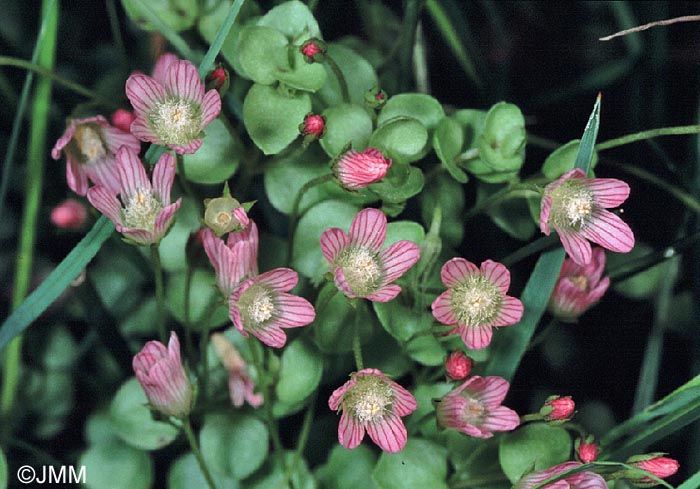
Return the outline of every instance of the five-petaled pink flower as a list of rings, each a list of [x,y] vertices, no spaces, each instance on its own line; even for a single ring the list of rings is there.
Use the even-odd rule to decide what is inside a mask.
[[[418,407],[415,398],[404,388],[384,375],[380,370],[368,368],[353,374],[350,380],[334,391],[329,399],[329,406],[332,411],[342,410],[338,431],[339,443],[349,449],[354,449],[361,443],[366,430],[372,440],[385,452],[395,453],[403,449],[407,440],[407,432],[401,418],[413,412]]]
[[[119,148],[123,145],[138,153],[140,149],[140,141],[130,134],[110,125],[108,121],[100,115],[84,119],[75,119],[71,120],[62,136],[58,139],[50,154],[55,161],[59,159],[63,150],[66,155],[66,173],[68,186],[76,193],[85,196],[88,189],[88,180],[98,185],[104,186],[115,193],[119,191],[119,181],[116,168],[115,155]]]
[[[401,292],[401,287],[391,283],[399,278],[419,260],[420,250],[418,245],[410,241],[404,240],[396,242],[383,251],[381,249],[386,237],[387,221],[386,216],[380,210],[370,208],[360,211],[351,223],[349,234],[338,228],[330,228],[323,232],[320,239],[321,249],[325,258],[329,262],[336,286],[349,298],[364,298],[378,302],[386,302],[395,298]]]
[[[458,326],[451,332],[459,332],[466,346],[471,349],[482,349],[490,344],[493,332],[492,327],[514,325],[520,321],[523,313],[523,305],[519,299],[506,295],[510,284],[510,274],[504,265],[490,260],[484,261],[480,268],[463,258],[453,258],[444,264],[441,271],[442,283],[449,288],[432,303],[433,316],[443,324]]]
[[[172,331],[167,347],[158,341],[149,341],[133,359],[133,368],[137,378],[143,388],[152,407],[167,415],[181,418],[188,415],[191,410],[193,398],[192,386],[182,364],[180,353],[180,345],[176,334]]]
[[[194,153],[202,144],[202,130],[217,117],[221,109],[221,100],[219,94],[214,88],[206,92],[195,67],[191,62],[184,60],[163,61],[164,70],[160,69],[155,72],[153,77],[138,73],[132,74],[126,82],[126,93],[134,109],[136,119],[131,126],[132,133],[139,139],[160,145],[165,145],[180,154]]]
[[[205,251],[215,271],[218,289],[227,300],[242,280],[258,274],[257,258],[258,244],[258,232],[257,227],[253,221],[249,221],[248,227],[242,231],[229,233],[227,241],[217,237],[209,227],[201,230],[200,234]]]
[[[633,233],[629,226],[616,215],[605,209],[617,207],[626,200],[630,192],[628,184],[618,179],[602,178],[586,178],[583,170],[576,168],[562,175],[559,179],[545,187],[541,204],[540,221],[541,232],[550,235],[550,225],[556,230],[567,253],[578,265],[585,265],[591,261],[592,251],[589,240],[610,250],[618,252],[628,252],[633,248],[635,241]]]
[[[568,257],[564,262],[558,279],[549,302],[548,309],[557,319],[566,322],[573,322],[586,311],[600,300],[607,290],[610,284],[609,277],[601,278],[605,265],[605,251],[601,248],[597,247],[593,249],[591,261],[585,265],[580,265]]]
[[[350,150],[345,153],[332,163],[332,169],[341,186],[349,190],[358,190],[383,179],[392,164],[392,160],[385,157],[378,149],[372,148],[368,148],[361,152]]]
[[[494,431],[510,431],[516,428],[520,422],[518,414],[511,409],[501,405],[508,392],[509,384],[505,379],[495,376],[485,377],[473,376],[440,399],[435,401],[438,425],[443,428],[456,430],[471,436],[481,438],[491,438]]]
[[[315,318],[315,312],[313,307],[306,299],[286,293],[296,285],[298,278],[298,273],[288,268],[278,268],[250,278],[238,286],[231,296],[229,302],[229,315],[234,325],[239,332],[247,337],[249,332],[269,346],[280,348],[286,343],[286,335],[283,329],[304,326],[312,322]]]
[[[542,489],[607,489],[608,487],[604,479],[598,474],[591,472],[584,472],[572,475],[555,482],[545,485]],[[565,462],[544,470],[534,472],[524,475],[513,487],[513,489],[529,489],[536,486],[542,482],[566,471],[582,465],[580,462]]]
[[[211,335],[211,339],[219,359],[226,369],[229,375],[228,382],[229,393],[232,404],[237,407],[241,407],[246,402],[253,407],[256,408],[263,404],[263,397],[261,393],[255,394],[254,392],[255,384],[249,375],[247,365],[245,361],[232,343],[222,333],[215,333]]]
[[[170,193],[175,173],[175,158],[167,152],[161,156],[154,168],[152,177],[153,183],[148,179],[145,170],[136,153],[124,145],[118,152],[116,157],[119,182],[119,200],[115,191],[102,185],[94,186],[88,190],[87,197],[91,204],[113,221],[118,232],[122,233],[128,240],[140,245],[157,244],[167,233],[181,204],[181,198],[174,203],[170,203]]]

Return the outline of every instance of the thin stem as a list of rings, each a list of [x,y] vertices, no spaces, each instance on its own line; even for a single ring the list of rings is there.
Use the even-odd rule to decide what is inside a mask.
[[[555,235],[550,235],[536,240],[520,248],[514,252],[508,255],[500,261],[507,267],[510,267],[521,260],[526,258],[532,255],[548,249],[555,246],[558,241],[558,237]]]
[[[473,207],[465,214],[464,219],[466,221],[487,210],[505,201],[519,197],[526,197],[531,194],[540,195],[541,191],[538,186],[533,183],[522,182],[510,185],[496,192]]]
[[[292,209],[289,218],[289,237],[287,258],[287,262],[291,264],[293,245],[293,240],[299,216],[298,217],[300,204],[303,197],[308,190],[316,186],[320,185],[333,179],[334,175],[332,173],[319,176],[305,183],[298,192],[293,202]]]
[[[167,340],[167,333],[165,327],[165,310],[164,297],[163,274],[158,244],[152,244],[150,247],[153,266],[154,267],[156,303],[156,324],[160,339],[163,344],[166,344]]]
[[[203,210],[202,208],[202,204],[199,199],[197,199],[192,188],[189,183],[186,176],[186,172],[184,162],[184,156],[180,154],[176,154],[178,180],[186,196],[190,198],[198,207],[198,210],[201,214]]]
[[[201,396],[203,402],[206,402],[208,398],[208,373],[209,369],[208,364],[208,356],[209,334],[208,320],[214,313],[214,312],[219,305],[218,301],[214,300],[210,304],[206,312],[202,318],[197,328],[200,332],[200,341],[199,345],[200,355],[200,375],[199,379]]]
[[[278,487],[286,487],[294,472],[297,464],[303,453],[308,440],[308,437],[310,433],[311,423],[314,416],[316,400],[316,394],[314,394],[311,399],[307,410],[305,414],[300,434],[297,442],[297,446],[293,458],[287,467],[283,481]]]
[[[110,24],[110,29],[112,34],[112,38],[119,54],[121,67],[124,73],[128,72],[129,63],[119,24],[119,18],[115,4],[115,0],[106,0],[106,6]]]
[[[602,151],[639,141],[653,138],[661,136],[674,135],[679,135],[696,134],[700,133],[700,125],[689,125],[687,126],[679,126],[663,128],[658,128],[644,131],[637,133],[624,136],[599,143],[594,147],[598,151]]]
[[[216,489],[216,486],[210,473],[197,442],[194,432],[192,428],[189,416],[188,416],[183,419],[183,428],[192,451],[194,454],[196,459],[210,489]]]
[[[360,337],[360,312],[359,308],[356,308],[355,315],[354,329],[353,344],[353,350],[356,366],[359,371],[364,369]]]
[[[184,296],[183,298],[184,302],[184,320],[185,340],[186,356],[192,362],[194,359],[193,355],[194,351],[192,336],[191,308],[190,304],[192,283],[194,272],[194,267],[188,265],[186,273]]]
[[[271,388],[268,374],[264,371],[260,345],[254,337],[250,336],[248,341],[252,356],[253,363],[258,373],[259,378],[264,399],[264,408],[266,420],[276,454],[281,455],[283,452],[283,448],[272,410],[272,403]]]
[[[343,101],[344,103],[349,104],[351,103],[350,98],[347,82],[342,72],[337,64],[333,58],[326,52],[324,56],[324,61],[328,64],[336,77],[339,83]]]

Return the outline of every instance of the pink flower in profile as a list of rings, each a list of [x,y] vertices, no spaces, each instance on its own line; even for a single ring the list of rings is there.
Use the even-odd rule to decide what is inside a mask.
[[[567,421],[574,415],[575,409],[575,403],[571,396],[561,396],[555,395],[548,398],[540,410],[540,414],[548,421]]]
[[[82,228],[87,220],[88,214],[86,207],[82,202],[74,199],[67,199],[52,209],[50,218],[52,223],[57,227],[61,229],[74,231]]]
[[[405,389],[397,383],[387,378],[380,370],[368,368],[355,373],[344,385],[334,391],[329,399],[329,406],[332,411],[342,410],[338,431],[339,443],[348,449],[354,449],[361,443],[366,430],[372,440],[385,452],[396,453],[403,449],[407,441],[407,432],[401,418],[413,412],[418,407],[415,398]]]
[[[626,463],[650,473],[661,479],[669,477],[675,474],[680,467],[679,462],[672,458],[664,456],[665,453],[655,452],[650,454],[637,455],[630,457]],[[626,478],[633,484],[638,487],[651,487],[659,484],[655,480],[636,472],[629,474]]]
[[[420,259],[420,249],[417,244],[406,240],[398,241],[382,251],[381,249],[386,237],[387,221],[386,217],[380,210],[369,208],[359,212],[351,223],[349,234],[338,228],[330,228],[323,232],[320,238],[321,251],[329,263],[336,287],[349,298],[365,298],[372,301],[385,302],[392,300],[400,293],[401,287],[391,283],[403,275]]]
[[[491,438],[494,431],[510,431],[516,428],[520,423],[519,415],[513,410],[501,405],[508,392],[509,384],[505,379],[495,376],[486,377],[474,376],[468,379],[460,386],[450,392],[440,399],[435,401],[438,425],[443,428],[456,430],[471,436],[481,438]]]
[[[480,268],[463,258],[453,258],[444,264],[441,271],[442,283],[449,288],[432,303],[432,311],[435,318],[443,324],[458,326],[452,331],[460,334],[466,346],[471,349],[483,349],[491,343],[493,327],[514,325],[520,321],[523,313],[523,305],[519,299],[506,295],[510,284],[510,274],[504,265],[490,260],[483,261]]]
[[[592,472],[582,472],[564,478],[556,482],[543,486],[543,489],[608,489],[606,482],[600,475]],[[524,475],[513,487],[513,489],[529,489],[534,487],[542,482],[566,471],[582,465],[580,462],[566,462],[547,469]]]
[[[286,342],[286,335],[282,328],[291,328],[304,326],[312,322],[315,318],[315,312],[313,307],[306,299],[286,293],[296,285],[298,278],[298,273],[288,268],[278,268],[250,278],[238,286],[231,296],[229,302],[229,315],[236,329],[245,336],[252,334],[265,344],[272,347],[281,348]]]
[[[51,152],[52,159],[58,160],[64,151],[66,155],[66,173],[68,186],[78,195],[85,196],[88,189],[88,180],[98,185],[102,185],[115,192],[119,192],[119,181],[116,168],[115,155],[118,149],[123,145],[138,153],[140,149],[140,141],[130,134],[110,125],[108,121],[100,115],[84,119],[74,119],[70,121],[64,133],[57,141]]]
[[[619,252],[628,252],[633,248],[635,241],[633,233],[629,226],[616,215],[605,209],[617,207],[626,200],[630,192],[628,184],[618,179],[600,178],[586,178],[583,170],[576,168],[562,175],[559,179],[545,187],[541,204],[540,221],[541,232],[550,235],[550,225],[556,230],[568,255],[579,265],[585,265],[591,261],[592,251],[589,241],[596,243],[609,250]]]
[[[116,192],[99,184],[89,189],[87,197],[91,204],[113,221],[118,232],[135,244],[144,245],[157,244],[167,233],[181,204],[181,198],[174,203],[170,203],[170,193],[175,173],[175,164],[173,156],[167,153],[161,156],[153,170],[153,183],[148,179],[145,170],[136,153],[126,146],[119,149],[116,158],[120,187],[118,200]]]
[[[172,331],[167,347],[158,341],[149,341],[133,359],[133,368],[137,378],[143,388],[152,407],[166,415],[181,418],[187,416],[191,411],[193,399],[193,393],[191,384],[182,364],[180,353],[180,345],[176,334]]]
[[[263,395],[254,393],[255,384],[249,376],[247,365],[245,361],[232,343],[222,333],[215,333],[211,335],[211,340],[217,353],[217,355],[229,374],[228,385],[230,398],[233,405],[240,408],[246,401],[251,406],[256,408],[263,404]]]
[[[383,179],[392,164],[392,160],[384,157],[382,153],[378,150],[373,148],[368,148],[361,152],[350,150],[345,153],[335,160],[332,166],[332,170],[339,182],[345,189],[352,190],[358,190]]]
[[[216,273],[217,286],[222,295],[228,299],[244,278],[257,275],[258,271],[257,263],[258,233],[257,226],[251,220],[249,226],[243,231],[229,234],[227,242],[220,238],[209,228],[203,229],[200,234],[205,251]]]
[[[609,277],[601,278],[605,265],[606,259],[604,249],[597,247],[593,249],[590,262],[585,265],[579,265],[572,258],[567,258],[564,262],[558,279],[549,302],[548,308],[552,315],[563,322],[573,322],[602,298],[611,283]]]
[[[180,154],[192,154],[202,145],[202,130],[217,117],[221,109],[221,101],[219,93],[214,89],[206,92],[195,67],[191,62],[184,60],[163,61],[164,69],[160,70],[157,66],[153,77],[138,73],[132,74],[126,82],[126,93],[134,109],[136,119],[131,126],[132,133],[141,140],[168,147]]]

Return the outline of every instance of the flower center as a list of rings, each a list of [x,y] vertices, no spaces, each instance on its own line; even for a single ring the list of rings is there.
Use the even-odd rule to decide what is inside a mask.
[[[492,323],[497,317],[503,301],[503,297],[498,288],[490,281],[486,278],[480,275],[473,275],[466,280],[453,288],[451,301],[452,309],[460,323],[472,325],[484,325]]]
[[[239,308],[243,317],[244,324],[257,326],[267,321],[272,318],[275,311],[275,305],[270,292],[266,287],[258,284],[253,284],[246,291],[242,293],[238,303]]]
[[[552,204],[551,209],[551,219],[556,226],[578,230],[582,228],[593,211],[595,203],[593,193],[582,183],[575,180],[567,180],[558,187],[551,191]]]
[[[380,377],[374,375],[358,377],[356,385],[345,395],[344,401],[345,405],[349,411],[355,418],[364,423],[380,421],[386,413],[391,412],[394,398],[394,394],[390,385],[383,381]]]
[[[221,211],[222,212],[218,212],[215,218],[217,224],[222,227],[226,227],[231,223],[232,219],[232,217],[230,213],[225,212]]]
[[[73,138],[84,162],[90,163],[102,158],[107,155],[107,148],[98,131],[89,124],[81,124],[76,129]]]
[[[200,108],[194,103],[180,99],[174,98],[170,98],[158,103],[150,115],[150,120],[152,127],[160,139],[166,144],[185,145],[196,139],[200,132],[201,124],[201,115]]]
[[[136,193],[125,203],[125,208],[123,209],[124,223],[128,228],[153,231],[156,218],[163,209],[163,205],[157,198],[153,196],[152,191],[147,189],[138,189]]]
[[[462,416],[463,421],[473,425],[479,425],[485,414],[485,408],[480,400],[468,398],[466,404],[463,409]]]
[[[337,261],[339,266],[341,266],[344,275],[353,292],[357,295],[362,296],[369,294],[375,291],[380,287],[383,274],[383,270],[379,261],[377,254],[369,249],[360,247],[354,247],[346,249],[342,252]]]
[[[583,291],[587,290],[588,286],[588,279],[583,275],[578,275],[576,276],[569,276],[568,278],[572,283],[575,287],[581,291]]]

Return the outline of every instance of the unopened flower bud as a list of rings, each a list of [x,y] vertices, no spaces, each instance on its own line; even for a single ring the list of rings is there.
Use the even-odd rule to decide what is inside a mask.
[[[206,90],[215,89],[222,97],[227,92],[230,84],[230,76],[228,71],[220,64],[207,75],[205,80]]]
[[[325,43],[319,39],[315,38],[311,38],[303,43],[300,49],[301,53],[304,55],[305,59],[308,63],[320,62],[324,62],[324,56],[327,51],[327,47]]]
[[[113,125],[123,131],[127,133],[131,133],[131,126],[132,122],[137,118],[132,112],[124,109],[117,109],[111,116],[111,120]]]
[[[332,170],[339,182],[345,189],[352,190],[358,190],[383,179],[387,171],[392,166],[392,160],[385,157],[378,149],[372,148],[368,148],[361,152],[350,150],[344,153],[332,163]]]
[[[546,421],[556,421],[561,422],[568,421],[574,413],[575,407],[575,403],[570,396],[550,396],[545,402],[543,406],[540,410],[540,413]]]
[[[304,122],[299,125],[299,131],[304,137],[303,145],[306,146],[312,142],[322,137],[325,131],[326,118],[318,114],[310,113],[304,118]]]
[[[364,97],[366,106],[372,109],[378,110],[386,104],[388,97],[386,92],[378,87],[375,87],[366,92]]]
[[[82,202],[74,199],[66,199],[52,210],[51,215],[51,222],[58,228],[71,231],[79,230],[83,227],[87,219],[88,215],[86,207]]]
[[[583,463],[590,463],[596,461],[598,457],[599,449],[598,445],[594,443],[591,436],[584,440],[580,439],[576,441],[576,455],[579,461]]]
[[[229,232],[235,232],[243,230],[248,226],[249,222],[246,212],[238,200],[232,197],[226,183],[221,197],[204,200],[205,210],[204,218],[205,224],[215,232],[218,237]]]
[[[664,456],[664,453],[655,452],[650,454],[636,455],[629,458],[626,463],[648,472],[661,479],[668,477],[676,473],[680,466],[677,460]],[[651,487],[659,484],[649,477],[641,475],[639,472],[634,472],[628,471],[626,478],[633,484],[638,487]]]
[[[446,374],[453,380],[463,380],[469,375],[472,365],[472,360],[461,351],[455,351],[447,357],[445,364]]]

